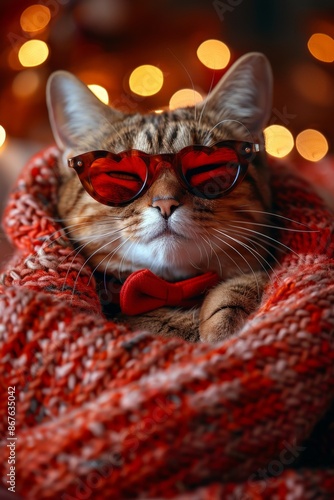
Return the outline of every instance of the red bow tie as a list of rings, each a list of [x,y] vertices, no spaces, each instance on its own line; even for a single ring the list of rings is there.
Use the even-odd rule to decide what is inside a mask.
[[[127,278],[122,287],[120,293],[120,304],[122,312],[127,315],[138,315],[165,306],[189,308],[198,304],[207,290],[218,284],[219,278],[216,273],[210,272],[188,279],[177,282],[168,282],[160,278],[147,269],[134,272]]]

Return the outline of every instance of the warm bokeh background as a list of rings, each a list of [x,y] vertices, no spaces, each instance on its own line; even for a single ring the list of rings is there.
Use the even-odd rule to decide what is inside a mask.
[[[101,85],[108,92],[109,104],[128,112],[158,110],[167,107],[173,94],[183,88],[194,88],[203,97],[231,64],[241,55],[250,51],[263,51],[272,63],[275,78],[274,101],[271,122],[290,131],[290,147],[282,136],[283,129],[268,130],[268,140],[271,144],[273,154],[283,155],[287,152],[290,159],[303,164],[304,170],[320,177],[325,175],[328,159],[333,154],[334,136],[334,5],[333,0],[137,0],[29,0],[11,1],[7,0],[0,3],[0,27],[1,39],[0,62],[0,211],[3,206],[9,189],[27,158],[35,151],[52,142],[45,103],[45,84],[51,72],[58,69],[65,69],[77,74],[85,83]],[[145,64],[154,65],[161,70],[163,78],[161,90],[150,96],[142,96],[131,91],[129,79],[134,68]],[[229,48],[225,68],[214,70],[207,67],[198,59],[197,50],[201,43],[209,39],[217,39]],[[314,129],[322,134],[320,143],[316,137],[303,142],[302,137],[297,136],[306,129]],[[6,259],[11,250],[0,233],[0,260]],[[142,89],[150,91],[156,82],[156,78],[144,73]],[[31,40],[38,41],[39,45],[27,44]]]

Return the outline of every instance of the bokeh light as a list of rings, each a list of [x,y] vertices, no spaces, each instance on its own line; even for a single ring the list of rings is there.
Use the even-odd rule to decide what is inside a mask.
[[[169,109],[172,110],[179,108],[191,106],[195,106],[195,105],[200,102],[204,100],[201,94],[193,89],[181,89],[173,94],[169,102]]]
[[[109,96],[107,90],[103,87],[99,85],[95,84],[89,84],[88,87],[96,96],[99,100],[105,104],[108,104],[109,102]]]
[[[44,41],[38,40],[29,40],[23,44],[20,48],[18,56],[20,62],[22,66],[27,67],[32,67],[37,66],[45,62],[49,54],[49,50],[47,45]]]
[[[4,145],[6,138],[6,132],[3,126],[0,125],[0,148]]]
[[[272,156],[280,158],[284,157],[290,153],[294,146],[294,140],[292,135],[290,131],[286,128],[280,125],[273,124],[267,127],[264,131],[266,147],[266,151]]]
[[[23,31],[31,33],[36,32],[42,30],[47,26],[51,19],[51,14],[49,8],[43,5],[39,5],[35,4],[25,9],[21,15],[20,20],[20,24]]]
[[[134,69],[131,74],[129,80],[129,84],[131,91],[138,95],[143,96],[151,96],[159,92],[163,85],[164,79],[162,71],[158,67],[151,65],[143,65]]]
[[[315,58],[323,62],[330,63],[334,61],[334,39],[327,34],[319,33],[314,33],[310,38],[307,45],[310,52]]]
[[[28,69],[24,70],[17,74],[13,81],[12,86],[12,90],[15,95],[20,98],[25,98],[29,97],[35,93],[39,87],[40,82],[40,78],[36,70]]]
[[[307,160],[315,162],[320,160],[327,154],[328,150],[328,143],[324,135],[320,132],[316,130],[312,129],[307,129],[299,133],[296,139],[296,147],[300,155]]]
[[[230,51],[227,45],[222,42],[218,40],[212,39],[205,41],[198,47],[197,51],[197,55],[202,64],[211,69],[215,69],[217,70],[225,68],[228,64],[231,56]]]

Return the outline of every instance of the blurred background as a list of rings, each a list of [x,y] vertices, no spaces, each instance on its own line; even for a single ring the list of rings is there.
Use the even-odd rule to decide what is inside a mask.
[[[5,205],[6,196],[27,159],[36,151],[53,142],[45,102],[45,85],[50,73],[60,68],[71,71],[86,83],[105,102],[125,112],[159,111],[200,101],[238,57],[249,51],[264,51],[272,64],[275,82],[272,115],[266,131],[267,149],[271,156],[292,159],[307,176],[325,180],[334,191],[334,178],[328,175],[334,142],[334,0],[145,0],[21,0],[17,2],[2,0],[0,7],[0,72],[0,213]],[[0,263],[10,255],[11,249],[0,233]]]

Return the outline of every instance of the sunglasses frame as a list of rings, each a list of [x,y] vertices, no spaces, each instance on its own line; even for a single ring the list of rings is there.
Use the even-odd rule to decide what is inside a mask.
[[[206,199],[215,199],[224,197],[237,187],[245,177],[249,164],[260,151],[260,144],[242,141],[228,140],[217,143],[210,147],[199,145],[194,145],[188,146],[175,153],[149,154],[136,149],[123,151],[119,153],[115,153],[104,150],[96,150],[88,152],[72,157],[68,159],[68,166],[75,170],[84,189],[92,198],[101,203],[108,206],[125,206],[141,196],[151,187],[157,175],[157,167],[172,168],[182,186],[189,192],[195,196]],[[188,183],[182,170],[182,156],[192,151],[196,151],[207,152],[210,156],[215,150],[226,147],[230,148],[236,153],[238,160],[238,172],[232,184],[224,191],[216,195],[206,195]],[[139,157],[145,162],[146,168],[146,177],[142,187],[137,194],[130,199],[123,202],[113,202],[96,192],[90,180],[90,168],[94,161],[100,158],[110,158],[115,159],[116,156],[119,161],[125,157]],[[151,166],[154,162],[154,168]]]

